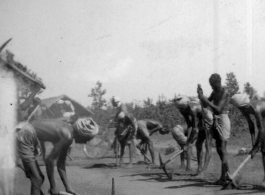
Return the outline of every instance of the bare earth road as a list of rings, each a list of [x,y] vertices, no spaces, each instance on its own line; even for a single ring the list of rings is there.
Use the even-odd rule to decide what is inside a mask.
[[[114,167],[115,159],[112,157],[113,153],[109,153],[106,158],[96,159],[90,159],[86,158],[80,145],[75,145],[71,153],[73,160],[67,160],[67,171],[69,180],[72,186],[79,195],[111,195],[111,179],[115,178],[115,195],[159,195],[163,194],[170,195],[176,195],[180,194],[191,195],[204,195],[211,194],[230,195],[235,194],[239,195],[244,194],[252,194],[257,195],[265,193],[265,190],[261,190],[257,186],[262,180],[264,176],[262,163],[260,154],[256,155],[254,159],[249,161],[243,168],[238,177],[238,181],[242,186],[242,190],[220,190],[221,186],[214,186],[208,184],[218,179],[220,175],[221,162],[214,149],[209,166],[204,178],[197,179],[190,174],[195,174],[197,166],[197,162],[193,160],[192,164],[193,172],[188,174],[183,170],[178,169],[179,165],[179,158],[176,158],[172,163],[168,163],[167,167],[169,171],[175,166],[176,173],[173,180],[169,181],[161,169],[155,167],[151,167],[142,163],[143,157],[134,158],[134,167],[129,169],[127,168],[118,168]],[[229,143],[232,143],[228,146],[229,152],[229,162],[231,174],[247,156],[236,156],[235,154],[238,149],[242,147],[248,147],[250,138],[248,131],[246,134],[241,136],[246,137],[248,140],[241,143],[236,141],[244,139],[236,137],[231,139]],[[19,169],[17,169],[15,187],[17,195],[30,195],[30,181],[26,178],[24,173]],[[157,152],[162,151],[169,146],[177,147],[176,142],[169,136],[158,137],[153,141]],[[40,160],[41,168],[45,176],[45,181],[43,187],[44,194],[48,194],[49,186],[45,168]],[[60,192],[65,190],[57,172],[56,168],[56,178]],[[163,155],[164,161],[174,154]],[[124,162],[128,162],[127,155]]]
[[[255,190],[220,190],[221,186],[213,186],[209,185],[203,180],[199,180],[189,175],[185,175],[185,172],[178,171],[173,181],[169,181],[163,173],[161,169],[156,168],[143,164],[137,164],[132,168],[114,168],[114,159],[106,158],[105,159],[91,160],[76,159],[70,162],[67,168],[68,175],[73,188],[81,195],[111,195],[111,181],[113,177],[115,180],[115,195],[158,195],[165,194],[169,195],[184,194],[198,195],[201,194],[222,194],[226,195],[235,194],[264,194],[265,191]],[[30,194],[30,183],[21,170],[17,170],[16,187],[16,194],[26,195]],[[206,178],[207,181],[212,181],[217,178],[215,173],[211,173],[211,171],[207,171]],[[47,176],[45,175],[45,182],[43,186],[43,190],[45,194],[49,194],[47,192],[49,188]],[[64,190],[58,174],[56,173],[57,182],[60,190]],[[44,166],[40,167],[46,175],[46,173]],[[261,181],[262,177],[257,179]],[[219,163],[217,165],[219,169]]]

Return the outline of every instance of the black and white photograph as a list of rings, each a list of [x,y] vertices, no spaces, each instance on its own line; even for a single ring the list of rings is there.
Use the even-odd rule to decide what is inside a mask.
[[[265,1],[261,0],[45,0],[0,0],[0,195],[174,195],[178,194],[193,195],[224,195],[265,194],[265,14]]]

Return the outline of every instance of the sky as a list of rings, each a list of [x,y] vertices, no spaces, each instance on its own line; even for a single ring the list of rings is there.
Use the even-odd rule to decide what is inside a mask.
[[[65,94],[71,97],[86,106],[91,104],[92,99],[87,96],[98,81],[102,82],[103,88],[107,90],[106,99],[118,95],[123,102],[140,101],[151,97],[155,102],[162,93],[167,99],[172,99],[177,94],[196,96],[196,87],[199,82],[206,94],[210,94],[211,90],[208,80],[211,74],[216,72],[221,75],[223,84],[225,84],[226,72],[235,72],[242,93],[244,83],[250,82],[262,97],[265,90],[264,64],[265,60],[265,2],[260,0],[218,0],[136,0],[132,1],[126,0],[47,0],[43,1],[37,0],[0,0],[0,44],[12,37],[12,41],[5,48],[15,54],[15,59],[37,73],[47,87],[39,97],[44,98]]]

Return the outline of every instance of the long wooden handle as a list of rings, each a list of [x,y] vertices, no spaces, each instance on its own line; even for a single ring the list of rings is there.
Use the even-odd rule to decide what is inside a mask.
[[[115,195],[115,182],[113,177],[112,179],[112,188],[111,195]]]
[[[251,157],[251,155],[248,155],[246,159],[242,162],[236,170],[231,177],[231,179],[234,179],[235,177],[242,168],[247,162]]]
[[[37,111],[40,107],[40,105],[38,105],[32,112],[28,118],[27,120],[28,122]]]
[[[86,144],[83,144],[83,151],[86,156],[92,159],[96,158],[88,154],[86,146]]]
[[[5,42],[0,48],[0,52],[4,49],[7,44],[13,39],[11,38]]]
[[[170,162],[176,157],[184,151],[185,150],[181,150],[167,160],[164,164],[165,165]]]
[[[72,195],[74,194],[70,193],[64,191],[60,191],[59,194],[60,195]]]
[[[141,153],[143,155],[147,158],[149,162],[153,162],[151,160],[140,147],[141,146],[136,146],[136,147]]]

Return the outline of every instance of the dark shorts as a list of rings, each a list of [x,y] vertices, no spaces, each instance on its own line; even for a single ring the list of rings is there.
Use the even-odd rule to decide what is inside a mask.
[[[36,158],[35,153],[38,146],[38,142],[37,135],[34,128],[31,124],[25,122],[21,122],[17,127],[15,131],[15,136],[16,150],[17,154],[23,161],[28,162],[36,161]]]

